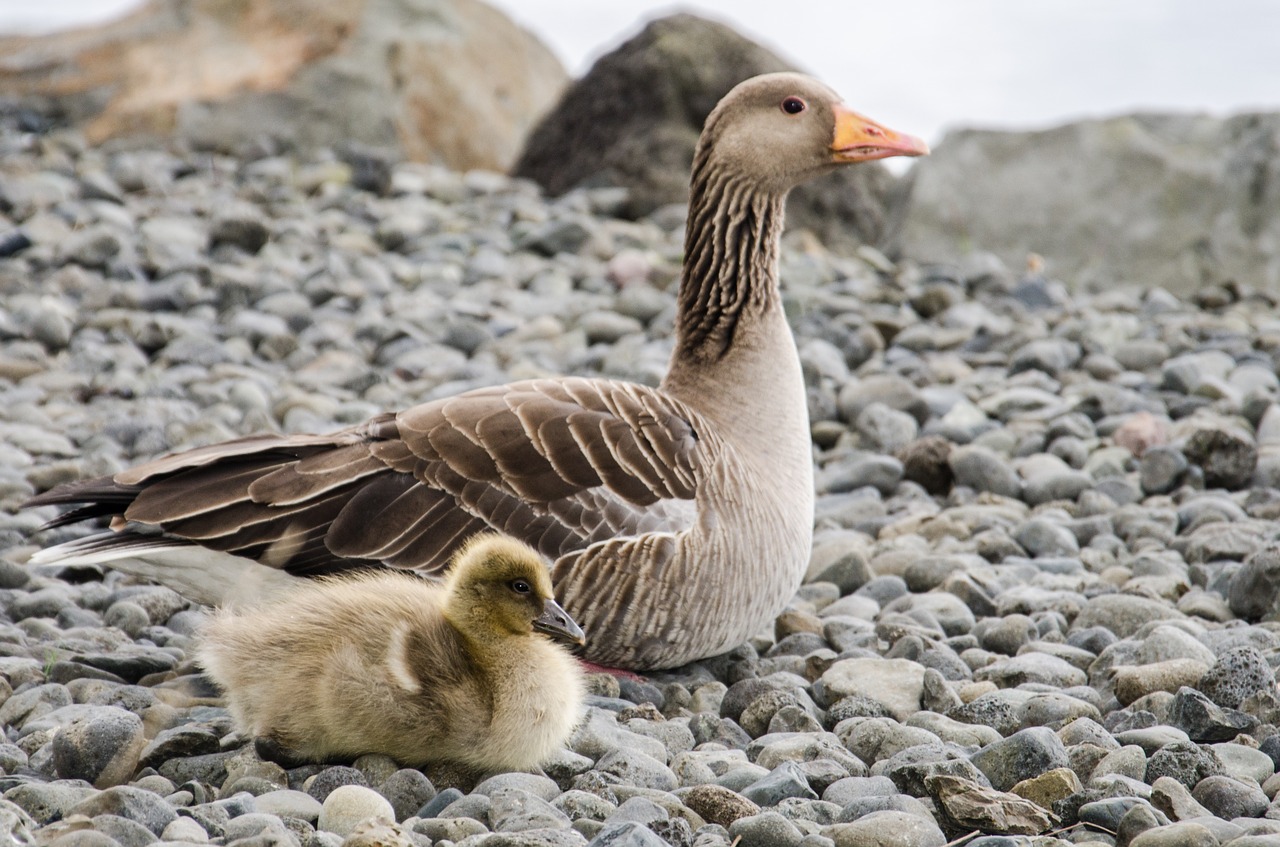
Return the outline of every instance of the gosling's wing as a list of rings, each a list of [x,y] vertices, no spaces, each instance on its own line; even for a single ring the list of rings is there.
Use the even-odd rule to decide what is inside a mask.
[[[686,529],[695,518],[693,499],[705,459],[704,426],[694,413],[656,389],[614,381],[571,378],[528,381],[474,391],[428,403],[326,436],[256,436],[171,455],[115,475],[59,488],[33,499],[30,505],[63,504],[78,507],[52,522],[57,525],[93,517],[110,517],[113,530],[46,551],[45,561],[72,556],[101,560],[126,555],[131,547],[162,548],[194,544],[249,558],[299,575],[381,565],[436,571],[466,537],[488,528],[508,533],[553,558],[607,538]]]

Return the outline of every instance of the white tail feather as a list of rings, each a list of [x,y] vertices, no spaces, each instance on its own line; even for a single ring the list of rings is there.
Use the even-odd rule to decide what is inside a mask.
[[[84,565],[100,564],[166,585],[190,600],[212,606],[237,606],[257,603],[304,579],[242,557],[193,545],[167,545],[158,540],[154,545],[94,545],[93,536],[37,551],[28,562],[32,564]]]

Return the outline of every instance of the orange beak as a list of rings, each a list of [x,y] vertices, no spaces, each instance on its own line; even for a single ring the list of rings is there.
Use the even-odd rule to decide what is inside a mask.
[[[930,152],[927,144],[919,138],[894,131],[837,103],[834,107],[835,123],[834,139],[831,146],[834,160],[840,163],[858,162],[900,156],[924,156]]]

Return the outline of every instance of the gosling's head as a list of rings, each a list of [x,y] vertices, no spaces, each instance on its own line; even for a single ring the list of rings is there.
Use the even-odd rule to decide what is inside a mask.
[[[537,552],[523,543],[499,535],[483,534],[471,538],[455,555],[447,582],[449,597],[445,613],[450,622],[462,632],[478,637],[528,634],[536,630],[558,639],[581,645],[586,642],[582,628],[555,601],[548,568]]]

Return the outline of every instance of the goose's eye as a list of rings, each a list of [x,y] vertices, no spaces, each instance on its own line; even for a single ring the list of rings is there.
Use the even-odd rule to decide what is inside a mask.
[[[808,106],[802,98],[791,96],[784,99],[781,104],[781,108],[785,113],[793,115],[803,112]]]
[[[531,593],[531,586],[526,580],[520,579],[511,581],[510,586],[517,594],[521,594],[523,595]]]

